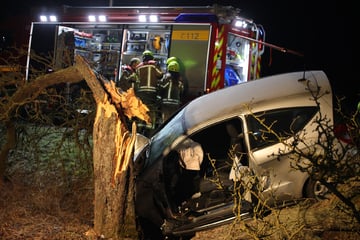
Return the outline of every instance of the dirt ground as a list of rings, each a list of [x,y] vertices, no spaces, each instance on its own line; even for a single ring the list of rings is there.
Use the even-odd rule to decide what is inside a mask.
[[[57,187],[32,186],[23,183],[18,179],[12,182],[6,181],[0,188],[0,240],[17,240],[64,239],[75,240],[88,239],[87,232],[91,230],[93,219],[93,208],[91,199],[93,199],[93,193],[89,184],[82,182],[78,182],[77,186],[60,189]]]
[[[7,181],[1,186],[0,197],[0,239],[3,240],[67,240],[89,240],[92,231],[93,211],[92,201],[93,197],[93,193],[91,183],[84,181],[79,181],[75,184],[62,188],[47,186],[30,186],[23,182],[12,179],[11,181]],[[241,239],[243,240],[255,238],[240,232],[229,235],[229,224],[215,229],[197,233],[191,240],[216,239]],[[355,240],[360,239],[360,234],[355,232],[339,231],[320,231],[315,234],[308,234],[302,240],[308,239],[347,240]]]
[[[50,176],[38,174],[36,177],[28,175],[15,174],[0,185],[0,240],[94,240],[94,235],[92,230],[93,224],[93,208],[92,201],[94,196],[92,182],[88,180],[73,179],[68,183],[60,182]],[[264,239],[285,240],[295,239],[308,240],[312,239],[321,240],[356,240],[360,239],[360,233],[338,229],[326,231],[316,230],[309,231],[305,229],[300,229],[303,233],[301,238],[289,237],[285,237],[261,238]],[[235,229],[230,225],[225,225],[208,231],[198,232],[192,240],[214,239],[221,240],[237,239],[245,240],[260,239],[245,233],[240,229]]]

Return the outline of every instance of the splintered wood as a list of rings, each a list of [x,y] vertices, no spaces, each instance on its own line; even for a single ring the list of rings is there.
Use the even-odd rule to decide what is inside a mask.
[[[119,123],[116,128],[117,132],[115,142],[119,144],[116,144],[116,153],[114,157],[115,167],[114,175],[112,180],[114,185],[117,175],[119,174],[127,169],[130,160],[132,156],[132,151],[135,143],[136,137],[136,126],[135,122],[133,122],[132,127],[132,134],[128,131],[123,132],[120,130],[124,129],[120,126],[120,122],[117,123]]]
[[[104,119],[99,119],[105,117],[115,129],[115,132],[110,131],[110,134],[114,134],[114,136],[108,136],[113,139],[115,146],[115,151],[113,157],[113,162],[114,166],[112,179],[112,183],[114,186],[117,176],[128,168],[129,162],[132,156],[134,146],[136,138],[136,125],[134,121],[132,124],[132,133],[128,130],[126,122],[123,122],[125,117],[129,119],[136,118],[145,121],[147,124],[152,123],[148,114],[149,109],[140,99],[136,97],[134,90],[131,88],[125,92],[115,86],[115,83],[106,79],[101,75],[95,73],[91,68],[84,58],[80,56],[76,56],[76,66],[78,70],[82,75],[93,93],[95,101],[97,105],[96,116],[94,126],[94,131],[101,131],[103,130],[101,125],[104,124]],[[102,134],[94,134],[94,136],[102,136]],[[93,142],[97,142],[96,138]]]
[[[115,105],[119,115],[123,115],[130,119],[134,117],[144,121],[148,124],[151,122],[150,118],[148,114],[149,109],[140,99],[136,97],[134,90],[131,88],[126,91],[122,91],[115,87],[115,83],[106,79],[100,75],[96,75],[87,62],[84,58],[80,56],[76,56],[76,66],[77,70],[81,73],[88,85],[91,89],[94,97],[97,104],[100,102],[108,101]]]
[[[151,122],[149,115],[146,113],[149,111],[148,107],[144,104],[142,102],[139,98],[137,98],[133,89],[133,88],[128,89],[126,92],[122,91],[122,92],[117,88],[116,87],[114,82],[112,81],[108,81],[110,82],[105,82],[104,85],[108,93],[110,94],[112,102],[113,102],[118,110],[118,111],[122,111],[128,119],[131,119],[132,117],[136,117],[144,121],[148,124]]]

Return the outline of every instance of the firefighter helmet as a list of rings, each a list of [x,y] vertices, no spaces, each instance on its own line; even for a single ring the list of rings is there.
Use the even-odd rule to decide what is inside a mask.
[[[174,57],[170,57],[166,60],[166,64],[169,65],[171,62],[176,61],[177,63],[177,58],[173,56]]]
[[[178,63],[179,62],[173,61],[169,63],[168,68],[167,66],[168,71],[177,72],[179,72],[180,67]]]
[[[152,51],[148,50],[145,50],[142,55],[142,60],[145,62],[155,59],[154,58]]]
[[[153,57],[153,53],[149,50],[145,50],[142,55],[143,57],[148,56],[149,56]]]
[[[134,64],[134,63],[138,64],[142,61],[138,58],[134,57],[135,58],[131,58],[130,63],[130,65]]]

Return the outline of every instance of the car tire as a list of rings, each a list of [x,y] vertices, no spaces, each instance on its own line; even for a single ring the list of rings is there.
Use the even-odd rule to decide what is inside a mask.
[[[329,193],[328,189],[318,181],[310,179],[308,179],[306,185],[305,184],[304,194],[306,198],[311,198],[319,200],[322,200],[326,198],[326,197]]]

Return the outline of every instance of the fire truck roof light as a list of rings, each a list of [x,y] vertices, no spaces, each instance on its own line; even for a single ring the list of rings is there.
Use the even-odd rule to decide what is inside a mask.
[[[40,21],[43,22],[47,22],[48,21],[47,16],[43,15],[40,16]]]
[[[92,15],[89,15],[88,18],[89,22],[95,22],[96,20],[96,16]]]
[[[50,22],[57,22],[57,17],[55,15],[51,15],[50,17],[49,15]]]
[[[150,22],[158,22],[158,16],[156,15],[150,15],[149,18]]]
[[[99,22],[106,22],[107,20],[106,16],[104,15],[99,15],[98,18]]]
[[[57,22],[57,16],[53,15],[48,16],[44,15],[41,15],[40,17],[40,21],[43,22],[50,22],[48,21],[53,22]]]
[[[247,27],[247,23],[245,21],[241,20],[236,20],[235,23],[235,27],[246,28]]]
[[[158,15],[139,15],[138,17],[138,21],[141,22],[159,22],[159,18]]]
[[[94,16],[96,15],[89,15],[88,17],[88,21],[91,22],[96,22],[98,19],[98,22],[105,22],[107,21],[107,17],[104,15]]]
[[[139,15],[138,19],[140,23],[141,22],[146,22],[146,16],[144,15]]]

